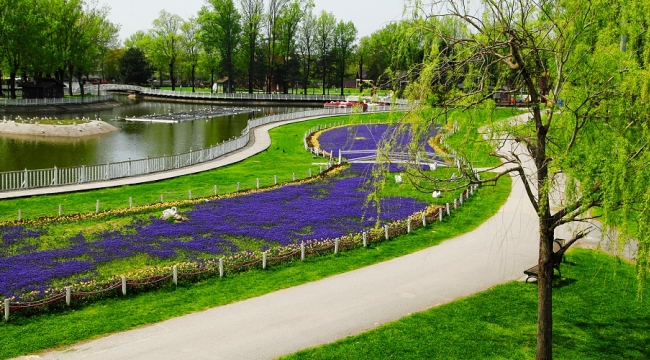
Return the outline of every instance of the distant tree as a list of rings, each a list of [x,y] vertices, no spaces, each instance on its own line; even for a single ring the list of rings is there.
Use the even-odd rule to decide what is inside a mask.
[[[256,59],[256,52],[259,39],[264,12],[264,7],[263,0],[240,0],[243,30],[243,40],[247,54],[248,84],[248,89],[249,93],[253,93],[253,87]]]
[[[317,20],[316,27],[316,46],[318,50],[321,78],[322,76],[322,94],[326,95],[326,86],[328,77],[330,74],[330,69],[332,62],[332,52],[334,43],[334,29],[336,25],[336,20],[333,14],[323,11]]]
[[[311,65],[313,61],[313,57],[315,50],[315,35],[317,20],[313,12],[314,5],[312,0],[306,6],[305,13],[298,32],[298,48],[300,52],[300,59],[302,63],[303,85],[304,92],[306,95],[312,70]]]
[[[201,73],[209,75],[210,79],[210,84],[211,94],[213,91],[213,86],[215,82],[215,75],[220,69],[220,65],[219,65],[221,61],[220,56],[217,50],[213,48],[204,48],[204,50],[199,53],[198,67]]]
[[[195,17],[187,20],[181,27],[182,35],[181,46],[184,52],[184,57],[190,70],[190,75],[192,90],[192,92],[195,92],[195,81],[196,69],[198,65],[200,51],[199,36],[200,29]]]
[[[200,11],[198,20],[201,26],[201,40],[205,47],[217,49],[221,56],[221,60],[222,68],[228,73],[228,81],[227,92],[231,92],[234,82],[234,68],[235,52],[240,40],[241,25],[240,22],[241,17],[234,4],[233,0],[209,0],[209,6],[204,6]]]
[[[266,21],[267,37],[267,52],[268,60],[267,67],[268,73],[266,83],[267,81],[267,93],[272,91],[271,87],[274,81],[278,58],[277,60],[278,51],[277,44],[278,40],[281,36],[281,26],[280,21],[283,10],[290,0],[269,0],[268,5],[268,9]]]
[[[176,81],[176,75],[175,73],[176,63],[180,53],[180,49],[181,37],[180,30],[183,20],[180,16],[171,14],[162,9],[158,17],[153,22],[153,38],[152,45],[157,52],[168,62],[172,91],[175,91]]]
[[[288,93],[288,89],[299,76],[299,62],[297,52],[297,40],[300,23],[304,15],[304,10],[308,2],[301,0],[293,0],[285,5],[281,12],[281,16],[279,22],[281,33],[280,38],[282,58],[282,65],[280,71],[283,76],[276,77],[283,82],[284,88],[284,94]]]
[[[147,82],[153,74],[152,68],[148,62],[143,51],[138,48],[133,47],[127,49],[119,61],[119,74],[123,83],[139,85]]]
[[[339,74],[341,91],[340,95],[344,96],[344,83],[347,61],[353,50],[357,34],[357,30],[354,23],[340,21],[336,27],[334,34],[334,41],[337,57],[337,62]]]

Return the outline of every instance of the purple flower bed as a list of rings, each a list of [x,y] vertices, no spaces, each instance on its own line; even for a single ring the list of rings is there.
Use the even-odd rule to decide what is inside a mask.
[[[396,134],[397,127],[393,125],[383,124],[378,124],[374,125],[360,125],[341,127],[325,131],[319,136],[318,141],[322,150],[329,151],[333,151],[335,155],[340,150],[376,150],[381,143],[392,137],[393,145],[396,152],[404,151],[412,138],[408,131],[400,134]],[[428,139],[436,135],[437,132],[435,128],[431,128],[430,132],[420,139],[420,147],[428,152],[435,152],[428,143]],[[346,154],[345,158],[352,159],[368,155],[366,154]]]
[[[0,296],[8,297],[31,291],[41,291],[52,286],[53,281],[96,271],[96,266],[113,260],[124,259],[141,254],[147,254],[155,258],[166,259],[177,257],[181,260],[191,260],[206,254],[217,256],[248,249],[240,249],[233,243],[234,239],[258,240],[263,246],[287,245],[315,239],[337,238],[375,225],[378,215],[376,204],[367,204],[366,179],[361,175],[365,173],[365,167],[354,165],[339,178],[284,187],[279,189],[218,200],[201,204],[185,214],[188,220],[180,223],[173,223],[155,218],[149,223],[140,222],[133,224],[123,232],[117,231],[107,232],[90,242],[80,235],[70,239],[71,245],[63,248],[44,251],[25,251],[8,257],[6,252],[0,253]],[[383,223],[403,219],[416,212],[423,210],[427,203],[410,198],[387,198],[382,200],[380,217]],[[0,228],[2,236],[1,250],[20,242],[37,239],[40,233],[14,226]]]

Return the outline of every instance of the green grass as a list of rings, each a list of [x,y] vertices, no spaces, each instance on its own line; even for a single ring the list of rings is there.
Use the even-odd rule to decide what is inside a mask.
[[[452,112],[449,116],[449,123],[453,124],[457,120],[460,126],[459,131],[446,139],[447,144],[453,149],[457,150],[459,154],[464,156],[475,168],[496,166],[501,163],[500,159],[489,155],[495,146],[484,139],[483,134],[479,129],[494,122],[520,114],[522,111],[514,108],[496,108],[492,109],[473,109],[461,112]]]
[[[278,290],[306,283],[408,254],[437,244],[445,240],[474,229],[498,211],[505,201],[510,191],[511,181],[507,179],[493,188],[483,188],[463,207],[440,223],[387,242],[375,244],[367,249],[356,249],[348,252],[307,259],[304,263],[296,262],[270,267],[267,271],[255,270],[235,275],[230,275],[222,279],[213,278],[194,285],[182,284],[177,288],[171,286],[158,290],[120,298],[108,298],[84,306],[32,316],[16,316],[9,322],[0,322],[0,329],[3,339],[0,343],[0,358],[8,358],[75,343],[107,334],[157,322],[174,317],[254,297]]]
[[[328,124],[344,120],[358,122],[362,116],[365,121],[393,121],[398,119],[399,113],[382,113],[326,118],[287,125],[270,130],[272,143],[268,150],[233,165],[197,174],[151,183],[82,192],[4,200],[0,200],[0,221],[11,221],[17,219],[18,209],[22,211],[23,220],[57,215],[60,203],[64,214],[91,213],[95,211],[96,200],[100,200],[100,210],[127,208],[131,196],[135,207],[159,202],[161,194],[166,202],[184,200],[189,198],[188,190],[192,191],[193,198],[205,197],[214,195],[213,188],[216,184],[220,194],[236,192],[236,183],[240,182],[242,190],[256,188],[256,179],[260,178],[260,186],[268,186],[273,184],[273,178],[276,174],[280,183],[291,181],[293,172],[299,180],[308,177],[310,167],[314,174],[318,174],[319,166],[312,163],[325,163],[324,158],[316,158],[304,150],[302,139],[304,132],[318,124]]]
[[[303,351],[287,357],[287,359],[530,359],[534,357],[536,343],[537,285],[518,282],[510,282],[481,293],[413,315],[357,336],[353,336],[329,345]],[[569,263],[562,267],[564,278],[557,280],[554,289],[554,358],[559,359],[650,359],[650,308],[647,302],[638,302],[634,266],[597,251],[577,249],[567,255]],[[650,299],[650,289],[645,288],[644,299]]]

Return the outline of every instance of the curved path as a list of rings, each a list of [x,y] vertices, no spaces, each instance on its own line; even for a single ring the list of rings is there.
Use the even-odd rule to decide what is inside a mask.
[[[401,318],[406,315],[423,310],[488,289],[492,286],[523,277],[522,271],[537,262],[537,217],[519,180],[514,178],[512,191],[507,201],[497,214],[475,230],[431,248],[416,253],[350,272],[243,301],[180,317],[138,329],[116,334],[31,358],[60,359],[269,359],[310,347],[335,341]]]
[[[264,151],[271,145],[270,130],[276,127],[292,123],[333,116],[340,116],[340,114],[332,114],[332,115],[309,117],[272,123],[256,127],[251,132],[251,137],[249,143],[243,148],[233,152],[224,155],[212,161],[168,171],[155,173],[134,177],[123,178],[99,182],[95,182],[53,187],[49,187],[0,192],[0,200],[41,195],[46,195],[99,189],[152,182],[174,178],[181,176],[207,171],[239,162],[247,158]]]

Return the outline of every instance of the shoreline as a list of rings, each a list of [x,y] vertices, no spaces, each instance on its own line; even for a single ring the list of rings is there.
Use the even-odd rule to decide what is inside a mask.
[[[11,135],[64,138],[77,138],[107,134],[119,130],[116,127],[103,121],[93,120],[89,122],[85,122],[73,125],[57,125],[29,124],[19,123],[12,121],[0,122],[0,135]]]
[[[108,109],[121,106],[121,102],[114,100],[91,103],[67,104],[54,104],[32,105],[11,105],[3,106],[0,102],[0,114],[25,113],[63,113],[68,112],[91,111]]]

